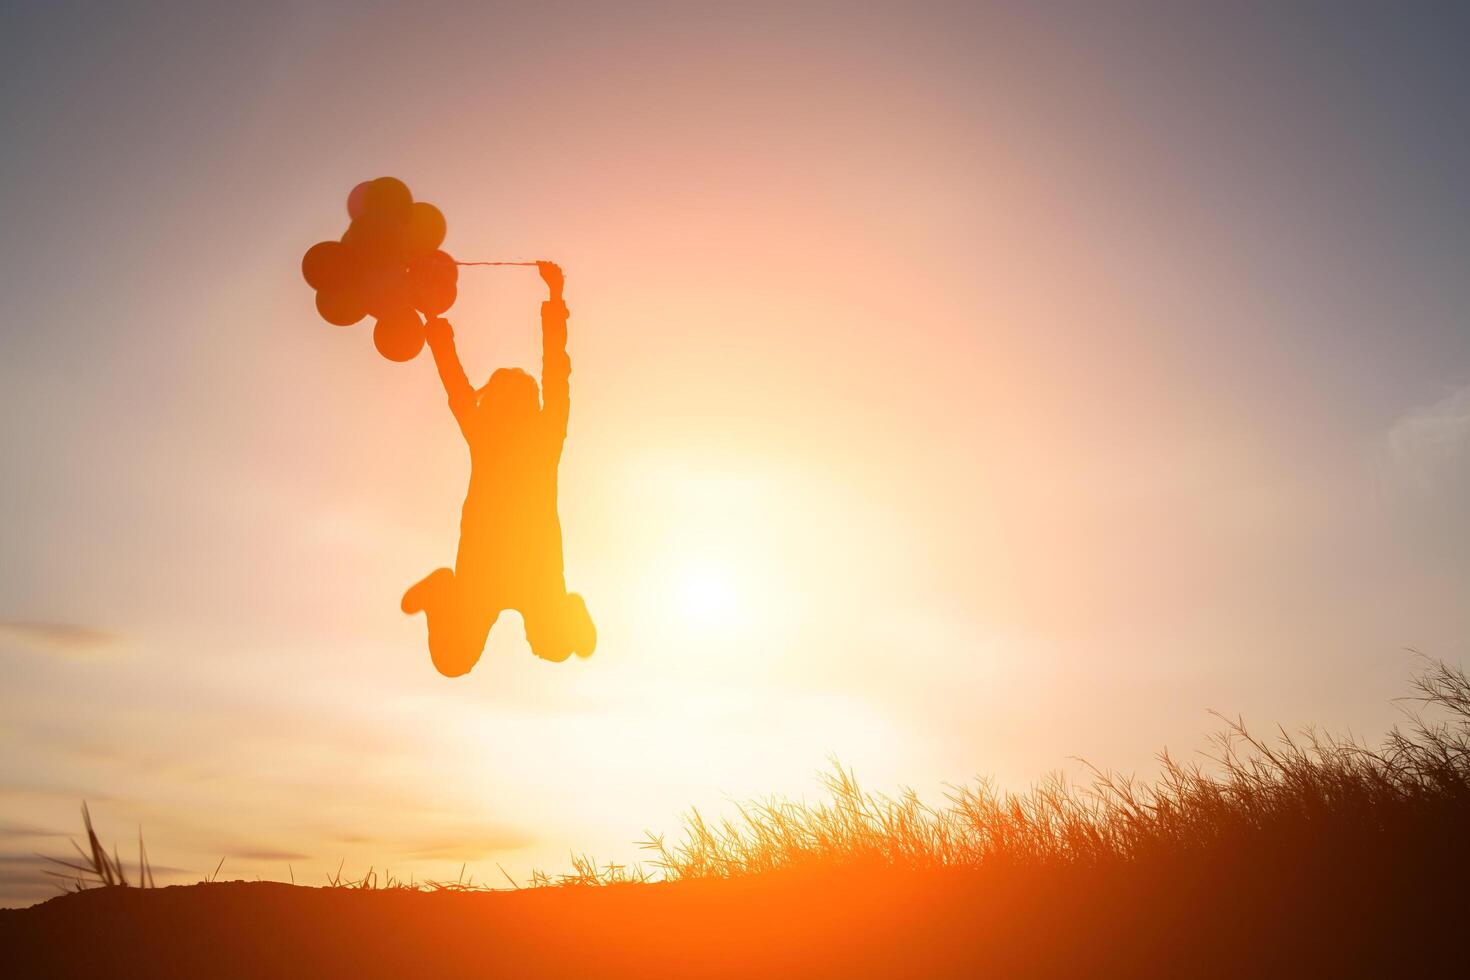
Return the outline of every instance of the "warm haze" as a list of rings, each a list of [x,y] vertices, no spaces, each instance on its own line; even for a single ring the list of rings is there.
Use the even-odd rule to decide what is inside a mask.
[[[674,829],[684,808],[774,792],[806,794],[831,753],[879,788],[909,783],[928,794],[982,772],[1018,789],[1081,752],[1103,767],[1150,773],[1161,745],[1188,756],[1213,726],[1206,709],[1377,736],[1394,721],[1413,649],[1454,662],[1470,654],[1470,277],[1470,143],[1465,10],[1345,4],[1141,6],[777,4],[51,5],[9,5],[0,15],[0,543],[0,905],[28,904],[53,893],[33,854],[65,852],[81,799],[124,842],[142,824],[161,884],[210,873],[316,882],[340,863],[435,878],[564,868],[571,850],[631,862],[645,830]],[[560,665],[534,659],[516,623],[502,621],[475,672],[451,682],[431,669],[421,624],[397,610],[403,588],[452,556],[468,462],[426,353],[404,366],[383,361],[364,335],[321,324],[298,268],[305,246],[341,231],[346,190],[378,174],[397,174],[444,209],[456,258],[555,258],[567,272],[574,408],[560,473],[567,574],[597,615],[598,654]],[[526,269],[465,270],[451,319],[472,382],[502,363],[537,366],[540,281]]]

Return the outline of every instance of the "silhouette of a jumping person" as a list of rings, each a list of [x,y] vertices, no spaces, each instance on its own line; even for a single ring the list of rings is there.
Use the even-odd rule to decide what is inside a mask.
[[[401,604],[405,614],[427,613],[430,655],[436,668],[447,677],[466,674],[480,658],[489,632],[503,610],[519,611],[532,652],[549,661],[564,661],[572,654],[591,656],[597,633],[581,596],[566,590],[557,499],[558,467],[568,423],[570,361],[566,351],[568,310],[563,300],[563,272],[555,263],[539,262],[537,266],[550,291],[550,299],[542,304],[544,405],[538,397],[537,381],[520,369],[498,368],[479,391],[471,386],[457,355],[451,325],[443,318],[429,318],[426,335],[451,408],[471,452],[471,476],[463,511],[455,569],[439,568],[406,591]]]

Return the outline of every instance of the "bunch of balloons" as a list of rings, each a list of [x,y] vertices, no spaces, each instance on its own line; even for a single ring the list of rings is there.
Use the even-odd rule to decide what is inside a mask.
[[[442,213],[430,203],[414,201],[408,187],[396,178],[382,177],[358,184],[346,199],[350,225],[339,241],[323,241],[309,248],[302,261],[302,272],[308,284],[316,290],[316,309],[328,323],[344,326],[355,324],[370,314],[377,319],[373,335],[376,348],[385,358],[401,362],[413,359],[424,346],[425,328],[420,313],[435,316],[444,314],[456,299],[458,270],[455,261],[440,248],[447,228]]]

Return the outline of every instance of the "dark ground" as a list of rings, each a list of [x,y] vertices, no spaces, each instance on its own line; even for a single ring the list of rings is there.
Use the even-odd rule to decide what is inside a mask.
[[[945,872],[859,871],[791,872],[734,880],[467,893],[317,889],[273,883],[215,883],[150,890],[110,889],[67,895],[24,910],[0,910],[0,976],[301,977],[591,976],[628,977],[872,976],[1387,977],[1429,971],[1437,975],[1470,975],[1470,915],[1462,868],[1366,854],[1316,868],[1283,854],[1261,874],[1243,876],[1238,865],[1151,872],[1136,864],[1113,870]]]

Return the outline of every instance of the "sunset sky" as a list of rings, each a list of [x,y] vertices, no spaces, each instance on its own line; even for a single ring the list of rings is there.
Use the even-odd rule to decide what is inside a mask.
[[[564,870],[570,851],[633,862],[645,831],[676,831],[682,811],[772,793],[811,797],[830,753],[879,790],[910,784],[928,797],[981,774],[1014,789],[1080,763],[1148,775],[1161,748],[1189,757],[1218,724],[1208,711],[1376,737],[1398,717],[1414,650],[1460,663],[1470,651],[1470,7],[1330,4],[267,4],[5,4],[0,19],[0,905],[50,895],[34,853],[65,855],[82,799],[127,860],[140,824],[161,882],[257,876],[317,884],[338,867],[436,877]],[[585,595],[600,632],[594,658],[553,665],[531,656],[515,614],[503,616],[477,669],[450,681],[430,665],[422,620],[398,612],[401,590],[453,556],[469,461],[428,355],[397,365],[375,353],[369,328],[324,325],[298,267],[309,244],[342,234],[349,188],[389,173],[444,210],[457,259],[555,259],[567,270],[573,409],[560,480],[568,586]],[[451,318],[473,382],[500,364],[539,368],[535,271],[467,268]]]

